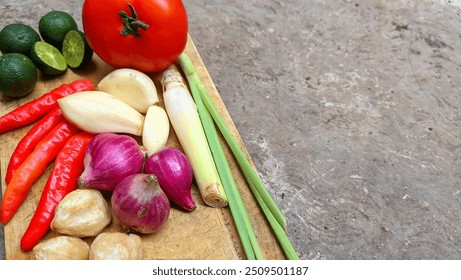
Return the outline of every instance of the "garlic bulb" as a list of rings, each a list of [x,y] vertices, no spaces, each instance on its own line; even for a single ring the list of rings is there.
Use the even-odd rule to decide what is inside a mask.
[[[34,255],[36,260],[87,260],[89,257],[89,247],[87,243],[81,239],[76,237],[66,236],[59,236],[40,242],[34,247],[32,251]]]
[[[90,247],[89,256],[89,260],[140,260],[143,258],[142,243],[141,239],[138,235],[134,234],[130,234],[118,232],[106,232],[98,235],[94,240]]]
[[[55,215],[50,226],[52,230],[64,234],[76,237],[86,237],[95,236],[102,232],[105,227],[110,223],[112,218],[111,214],[111,210],[100,191],[92,189],[77,189],[68,194],[64,198],[57,206],[55,210]]]

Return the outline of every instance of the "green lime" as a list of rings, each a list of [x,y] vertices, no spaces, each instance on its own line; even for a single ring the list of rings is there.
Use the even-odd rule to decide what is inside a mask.
[[[62,53],[66,61],[67,65],[71,68],[81,68],[87,65],[91,60],[93,53],[93,51],[88,44],[85,36],[83,32],[74,30],[70,30],[66,35],[64,39],[62,49]]]
[[[77,30],[78,28],[77,24],[73,17],[69,13],[62,11],[50,11],[41,17],[39,21],[39,31],[44,41],[52,45],[61,50],[63,41],[66,34],[71,30]]]
[[[58,75],[63,73],[67,70],[67,65],[65,60],[63,56],[57,48],[45,42],[36,42],[33,46],[31,50],[30,56],[35,65],[43,74],[50,75]]]
[[[6,26],[0,31],[0,50],[3,54],[10,53],[20,53],[29,56],[30,50],[34,43],[41,40],[40,35],[31,27],[27,25],[20,23],[14,23]]]
[[[36,85],[38,78],[37,70],[30,58],[22,54],[16,53],[7,53],[0,57],[0,92],[7,96],[15,98],[22,97],[32,92]]]

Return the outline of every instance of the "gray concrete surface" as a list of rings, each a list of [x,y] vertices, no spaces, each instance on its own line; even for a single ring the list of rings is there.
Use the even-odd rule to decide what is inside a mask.
[[[461,1],[427,0],[414,1],[354,0],[328,1],[314,0],[258,1],[236,0],[184,0],[189,14],[190,32],[209,71],[262,177],[288,219],[288,234],[301,258],[306,259],[461,259],[461,179],[460,164],[461,82],[459,75],[461,64]],[[10,1],[0,0],[1,27],[16,20],[35,24],[40,15],[51,9],[64,9],[79,18],[82,0],[60,1]]]

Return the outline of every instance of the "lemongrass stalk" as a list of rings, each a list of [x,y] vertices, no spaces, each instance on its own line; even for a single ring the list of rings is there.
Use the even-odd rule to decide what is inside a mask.
[[[242,151],[242,155],[235,155],[242,169],[247,168],[243,172],[248,183],[255,197],[262,209],[266,217],[269,222],[274,233],[287,259],[294,260],[299,259],[286,233],[286,226],[285,219],[281,224],[281,214],[278,207],[265,203],[269,200],[263,198],[264,192],[259,191],[264,187],[260,178],[254,173],[254,169],[249,165],[245,165],[245,158]],[[210,110],[209,106],[213,106],[210,100],[205,99],[204,102],[205,106]],[[229,146],[232,147],[240,149],[237,143],[228,142]],[[219,127],[222,131],[226,131],[227,128],[223,121]],[[227,132],[230,137],[231,136],[230,131],[228,131],[223,133],[224,136]],[[215,110],[214,115],[219,116],[218,112]],[[279,214],[278,219],[277,218],[276,214]]]
[[[202,198],[207,205],[218,208],[228,206],[228,200],[224,190],[211,153],[197,110],[195,103],[187,88],[182,77],[177,68],[173,65],[164,71],[161,82],[163,86],[163,97],[166,110],[171,123],[174,130],[185,153],[190,161],[193,171],[194,177],[200,192]]]
[[[226,157],[220,142],[216,128],[212,118],[203,103],[198,89],[195,83],[189,83],[192,95],[197,107],[202,124],[209,143],[212,154],[225,191],[229,201],[229,207],[232,215],[244,250],[248,260],[259,260],[263,259],[263,256],[259,246],[248,214],[233,177]]]
[[[178,61],[190,84],[195,83],[199,89],[203,102],[228,144],[237,160],[242,171],[256,199],[260,205],[274,232],[280,244],[285,255],[289,259],[299,259],[291,243],[286,234],[286,222],[284,217],[280,210],[275,203],[265,187],[261,179],[246,157],[242,150],[222,119],[215,107],[206,89],[200,79],[190,59],[184,52],[180,57]]]
[[[190,84],[192,82],[196,84],[201,94],[202,100],[232,151],[247,181],[252,183],[252,191],[260,193],[261,201],[257,202],[266,204],[284,230],[286,227],[286,222],[285,218],[269,193],[261,179],[249,161],[233,136],[222,119],[215,107],[208,93],[196,71],[194,66],[186,53],[182,53],[180,56],[178,61]]]

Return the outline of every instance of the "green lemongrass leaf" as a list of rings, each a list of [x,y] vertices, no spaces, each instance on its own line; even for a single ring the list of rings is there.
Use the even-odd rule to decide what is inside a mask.
[[[299,260],[298,256],[286,233],[285,229],[281,227],[279,223],[273,215],[272,211],[268,208],[266,204],[262,203],[261,207],[267,218],[272,228],[275,235],[278,240],[283,252],[288,260]],[[255,194],[257,201],[261,200],[260,194],[257,191]],[[250,184],[251,186],[251,181]]]
[[[197,86],[193,80],[188,80],[192,95],[197,106],[197,108],[213,157],[225,191],[229,201],[229,206],[236,225],[237,231],[240,237],[247,259],[252,260],[258,260],[263,259],[263,257],[255,236],[249,217],[238,190],[222,147],[212,118],[203,103]]]
[[[190,59],[184,52],[180,57],[178,61],[189,80],[198,86],[203,103],[224,137],[236,158],[243,173],[254,195],[264,212],[284,252],[285,256],[289,259],[299,259],[291,243],[286,234],[286,222],[284,217],[280,210],[273,200],[256,171],[250,163],[229,130],[216,109],[206,89],[200,79]]]
[[[178,60],[186,76],[191,76],[191,78],[198,87],[203,101],[206,107],[228,144],[237,160],[238,163],[248,182],[252,182],[254,187],[251,191],[260,193],[263,202],[257,201],[261,204],[262,203],[266,204],[283,229],[286,229],[286,222],[285,218],[269,193],[261,179],[247,158],[221,117],[219,113],[216,109],[206,89],[200,79],[188,55],[184,53],[180,55],[179,60]]]

